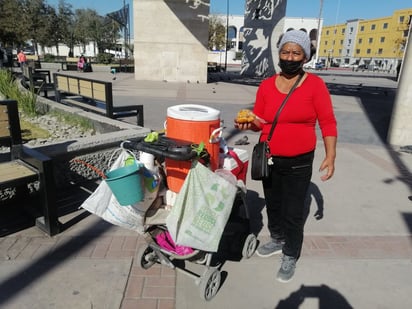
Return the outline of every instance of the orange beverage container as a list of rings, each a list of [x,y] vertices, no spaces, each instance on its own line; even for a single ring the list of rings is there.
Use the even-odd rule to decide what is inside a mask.
[[[220,128],[220,111],[203,105],[186,104],[169,107],[167,111],[166,132],[167,137],[173,138],[197,144],[204,143],[205,147],[210,155],[210,166],[213,171],[217,169],[219,165],[219,151],[220,147],[218,139],[211,140],[211,136],[216,130]],[[167,182],[168,186],[171,191],[178,193],[185,179],[187,174],[191,167],[191,161],[179,161],[168,158],[165,159]]]

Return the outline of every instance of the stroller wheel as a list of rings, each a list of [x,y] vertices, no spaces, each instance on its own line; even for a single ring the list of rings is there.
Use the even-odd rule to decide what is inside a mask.
[[[219,270],[215,268],[209,268],[202,276],[200,279],[200,295],[204,300],[208,301],[212,299],[217,293],[220,287],[221,279],[221,274]]]
[[[140,248],[137,254],[137,260],[140,261],[140,266],[144,269],[148,269],[158,261],[156,254],[152,248],[148,246],[146,247],[144,247]]]
[[[254,253],[256,249],[257,245],[257,239],[255,235],[253,234],[249,234],[246,239],[242,250],[242,256],[247,259],[249,259]]]

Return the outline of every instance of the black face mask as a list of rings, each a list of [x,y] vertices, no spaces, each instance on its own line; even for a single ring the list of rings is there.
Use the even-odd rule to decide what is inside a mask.
[[[292,61],[279,59],[279,66],[284,74],[292,76],[298,74],[302,69],[304,61]]]

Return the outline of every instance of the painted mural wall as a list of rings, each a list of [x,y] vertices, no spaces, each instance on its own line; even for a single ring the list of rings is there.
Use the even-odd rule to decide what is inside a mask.
[[[245,18],[244,27],[244,47],[241,71],[241,75],[248,76],[266,77],[272,75],[276,72],[276,66],[278,61],[277,44],[279,38],[283,31],[287,0],[246,0]]]

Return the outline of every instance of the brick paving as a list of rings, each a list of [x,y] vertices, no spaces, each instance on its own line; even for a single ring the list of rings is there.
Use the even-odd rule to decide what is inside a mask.
[[[133,263],[129,275],[121,306],[121,309],[137,308],[142,309],[175,309],[176,277],[175,270],[165,266],[157,264],[146,270],[141,268],[136,257],[139,248],[146,245],[142,236],[101,236],[97,238],[86,236],[66,236],[62,235],[51,238],[44,236],[33,237],[27,236],[15,236],[11,235],[0,239],[1,260],[33,260],[38,259],[55,261],[63,257],[70,257],[74,259],[112,259],[133,258]],[[309,235],[305,237],[302,256],[310,257],[336,259],[412,259],[412,236],[320,236]]]
[[[5,261],[16,260],[31,260],[52,261],[56,262],[62,258],[83,259],[91,259],[95,260],[104,259],[112,259],[133,258],[133,263],[130,272],[121,307],[121,309],[133,308],[146,309],[171,309],[175,307],[175,292],[176,278],[175,271],[168,267],[156,264],[147,270],[141,268],[136,258],[136,255],[140,247],[146,245],[142,236],[100,236],[97,238],[90,236],[65,236],[61,235],[50,238],[46,236],[31,237],[29,236],[15,236],[11,235],[0,239],[0,252],[2,252],[0,259]]]

